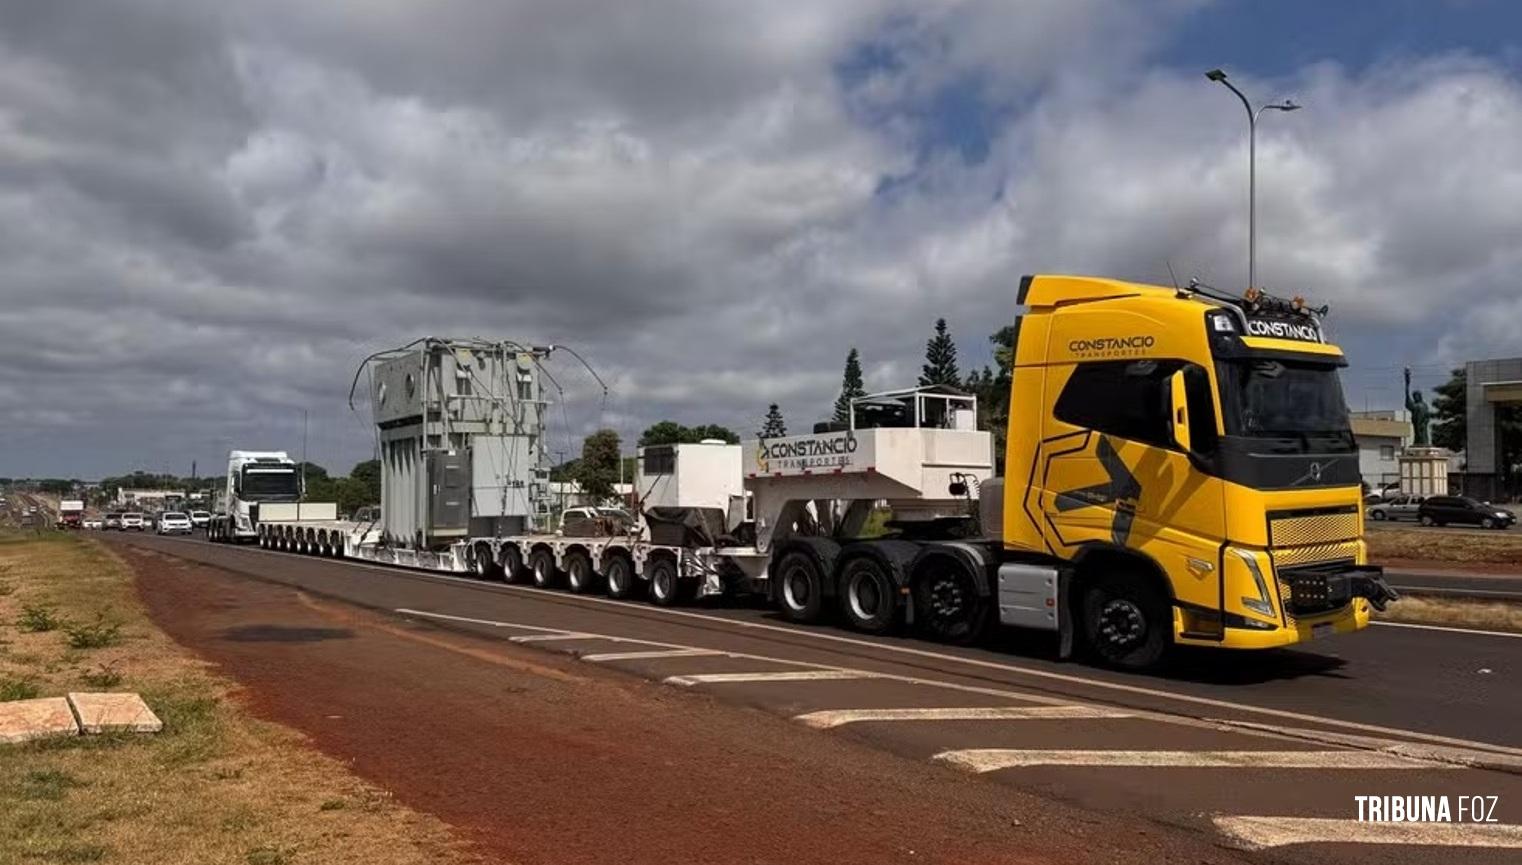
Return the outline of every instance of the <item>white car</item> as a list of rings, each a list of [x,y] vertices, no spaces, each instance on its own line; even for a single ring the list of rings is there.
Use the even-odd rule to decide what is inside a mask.
[[[193,530],[193,524],[190,516],[181,512],[165,512],[159,517],[157,525],[157,534],[161,535],[176,534],[191,534]]]
[[[189,518],[193,526],[199,529],[203,529],[208,525],[211,518],[211,514],[205,511],[197,510],[189,512]]]
[[[103,521],[100,519],[87,519],[82,522],[83,528],[89,530],[101,530],[103,527]]]
[[[145,516],[141,513],[124,513],[120,519],[120,526],[122,530],[131,530],[142,531],[145,527]]]
[[[1419,507],[1424,498],[1424,496],[1393,495],[1375,504],[1370,505],[1367,509],[1367,516],[1371,519],[1377,521],[1406,519],[1417,520]]]

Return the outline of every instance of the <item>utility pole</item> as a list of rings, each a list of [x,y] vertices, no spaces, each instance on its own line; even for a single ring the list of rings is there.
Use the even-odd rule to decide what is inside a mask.
[[[1271,109],[1286,112],[1298,110],[1301,106],[1290,99],[1286,99],[1279,103],[1264,104],[1255,110],[1245,95],[1227,79],[1226,73],[1220,69],[1213,69],[1204,74],[1209,80],[1222,84],[1234,93],[1241,101],[1247,113],[1249,122],[1249,233],[1248,288],[1256,288],[1255,271],[1255,131],[1258,118],[1264,110]]]
[[[303,408],[303,426],[302,449],[302,457],[300,475],[300,493],[302,498],[305,498],[306,487],[305,482],[305,475],[308,457],[307,450],[308,411]]]

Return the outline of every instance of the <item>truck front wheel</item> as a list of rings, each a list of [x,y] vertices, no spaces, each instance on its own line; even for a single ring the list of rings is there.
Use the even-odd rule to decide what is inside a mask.
[[[872,634],[882,634],[890,630],[895,622],[897,609],[896,588],[886,571],[878,561],[865,555],[849,560],[841,572],[840,589],[840,604],[843,615],[854,629]]]
[[[1137,670],[1153,667],[1161,661],[1171,642],[1171,617],[1166,600],[1142,576],[1121,574],[1102,578],[1084,588],[1082,606],[1084,635],[1089,646],[1104,664],[1124,669]]]

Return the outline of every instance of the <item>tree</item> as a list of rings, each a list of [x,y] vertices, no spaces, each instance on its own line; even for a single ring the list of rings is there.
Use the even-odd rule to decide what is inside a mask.
[[[941,385],[956,388],[962,387],[961,378],[957,362],[957,351],[944,318],[939,318],[935,323],[933,336],[927,341],[926,347],[925,360],[919,380],[921,386]]]
[[[708,424],[692,427],[688,427],[670,420],[664,420],[653,425],[645,430],[637,441],[640,447],[672,444],[697,443],[705,439],[719,439],[731,444],[739,443],[739,436],[728,428],[715,424]]]
[[[1002,474],[1010,409],[1009,402],[1013,371],[1015,327],[1006,326],[990,336],[989,341],[993,344],[996,369],[985,367],[968,377],[967,388],[978,397],[979,421],[980,428],[990,431],[994,439],[996,468]]]
[[[1453,368],[1449,382],[1434,387],[1433,410],[1433,422],[1431,430],[1432,444],[1456,451],[1465,450],[1467,441],[1467,383],[1466,368]]]
[[[758,433],[758,438],[771,438],[782,437],[786,435],[786,426],[778,404],[772,403],[769,407],[762,426]]]
[[[843,375],[841,392],[835,403],[833,421],[847,425],[851,419],[851,401],[865,395],[859,353],[855,347],[850,347],[846,360]]]
[[[618,480],[621,443],[618,434],[610,429],[601,429],[585,437],[583,444],[582,454],[573,471],[573,478],[587,497],[594,502],[602,502],[615,496],[615,484]]]
[[[348,477],[363,488],[367,500],[362,504],[379,504],[381,496],[381,469],[380,460],[372,459],[355,464]]]

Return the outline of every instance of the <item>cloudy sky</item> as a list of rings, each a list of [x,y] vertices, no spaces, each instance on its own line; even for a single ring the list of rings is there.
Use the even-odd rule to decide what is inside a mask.
[[[1084,272],[1166,282],[1169,268],[1226,288],[1245,284],[1246,122],[1240,103],[1200,73],[1221,65],[1256,99],[1294,96],[1306,110],[1266,116],[1259,140],[1259,282],[1332,303],[1331,329],[1353,356],[1345,382],[1354,407],[1394,405],[1403,364],[1428,388],[1463,358],[1522,354],[1522,12],[1505,0],[1346,3],[1165,0],[718,2],[714,0],[327,0],[136,0],[130,3],[0,1],[0,474],[95,477],[134,469],[215,472],[228,447],[301,447],[302,411],[309,412],[311,458],[342,470],[371,452],[368,420],[344,406],[348,382],[363,355],[425,335],[483,336],[574,345],[614,387],[609,401],[568,365],[563,440],[605,423],[632,437],[657,418],[754,430],[770,401],[798,428],[828,413],[848,345],[861,348],[870,387],[911,383],[934,317],[946,316],[968,367],[988,360],[987,335],[1012,320],[1021,273]]]

